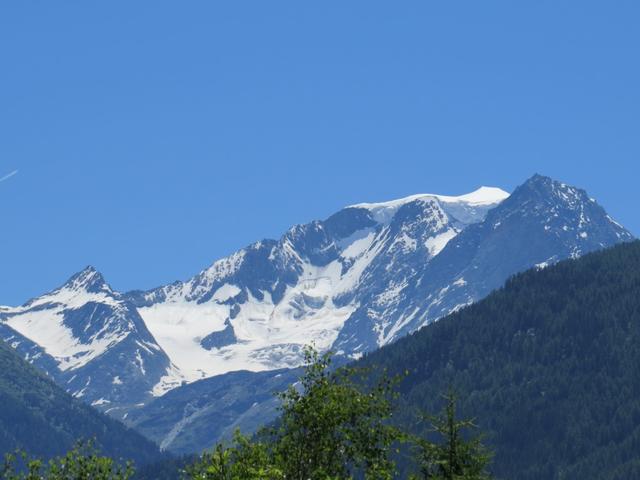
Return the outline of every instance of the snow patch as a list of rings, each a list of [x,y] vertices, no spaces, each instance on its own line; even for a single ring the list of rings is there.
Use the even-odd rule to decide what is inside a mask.
[[[201,304],[183,299],[140,308],[139,312],[153,336],[175,365],[175,371],[169,372],[153,390],[153,395],[159,395],[181,381],[190,381],[238,370],[260,371],[276,368],[296,366],[301,362],[301,350],[312,338],[319,349],[328,349],[335,340],[345,321],[355,309],[356,305],[335,306],[332,299],[339,293],[351,289],[360,276],[351,277],[354,271],[359,272],[371,259],[372,251],[361,252],[351,268],[343,276],[341,262],[337,260],[325,266],[315,266],[307,262],[302,264],[299,279],[296,285],[288,286],[281,300],[275,304],[269,291],[261,291],[261,301],[248,290],[246,302],[235,306],[236,311],[231,322],[237,339],[236,343],[217,349],[208,350],[200,345],[200,340],[210,333],[224,329],[226,320],[231,317],[231,306],[212,301]],[[364,241],[357,249],[363,250]],[[370,241],[368,236],[362,240]]]
[[[223,302],[232,298],[236,296],[241,292],[240,288],[235,285],[231,284],[225,284],[217,289],[213,296],[213,300],[220,302]]]
[[[428,238],[425,243],[426,248],[428,249],[431,256],[433,257],[437,255],[442,251],[449,241],[455,237],[458,233],[455,229],[451,228],[440,234],[433,237]]]
[[[32,310],[26,310],[21,307],[15,310],[17,314],[9,317],[5,323],[13,329],[43,348],[45,352],[55,358],[58,363],[59,368],[63,371],[75,369],[83,366],[109,349],[124,340],[131,332],[118,328],[111,332],[107,331],[107,326],[92,336],[87,344],[80,342],[73,334],[72,330],[64,325],[64,305],[57,304],[48,309]]]
[[[355,233],[351,236],[341,241],[338,246],[342,249],[341,256],[346,259],[352,259],[361,256],[364,252],[370,248],[372,243],[375,238],[375,232],[368,229],[366,230],[362,230]]]

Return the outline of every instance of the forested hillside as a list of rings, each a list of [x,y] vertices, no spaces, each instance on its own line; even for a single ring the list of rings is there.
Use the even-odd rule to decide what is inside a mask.
[[[440,393],[452,386],[458,391],[461,414],[475,417],[480,428],[487,433],[486,443],[496,452],[492,470],[499,479],[619,479],[640,478],[640,299],[640,242],[633,242],[540,270],[532,270],[516,276],[487,298],[366,357],[359,364],[388,369],[389,373],[406,375],[400,386],[401,394],[398,421],[418,431],[422,428],[414,423],[418,410],[437,411],[441,405]]]
[[[13,349],[0,340],[0,455],[13,451],[18,447],[30,454],[46,458],[62,454],[71,449],[76,441],[95,439],[95,446],[103,453],[117,459],[133,460],[139,465],[159,460],[162,456],[155,445],[136,432],[75,399],[66,393],[17,355]]]

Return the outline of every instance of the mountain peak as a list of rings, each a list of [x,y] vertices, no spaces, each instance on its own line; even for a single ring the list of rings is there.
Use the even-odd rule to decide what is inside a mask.
[[[554,191],[561,190],[569,190],[577,192],[585,192],[583,189],[569,185],[565,183],[548,176],[541,175],[536,173],[524,182],[519,188],[534,188]]]
[[[96,268],[91,265],[87,265],[84,269],[77,273],[81,274],[85,274],[89,275],[100,274]]]
[[[524,182],[523,184],[516,188],[512,197],[517,198],[524,194],[528,196],[534,195],[547,201],[558,200],[563,203],[575,205],[575,204],[585,202],[590,202],[591,200],[586,191],[580,188],[572,186],[549,177],[538,174],[535,174]]]
[[[505,224],[508,218],[515,218],[523,226],[522,219],[527,224],[543,228],[546,235],[555,240],[557,249],[558,242],[564,243],[566,250],[572,258],[590,251],[633,239],[633,235],[609,216],[603,208],[582,189],[536,173],[516,189],[507,201],[491,212],[490,222],[494,227]]]
[[[71,277],[65,284],[66,287],[72,290],[84,290],[89,292],[112,291],[111,289],[100,272],[90,265]]]
[[[524,182],[525,184],[529,182],[549,182],[554,180],[551,177],[537,173],[534,173],[531,177]]]

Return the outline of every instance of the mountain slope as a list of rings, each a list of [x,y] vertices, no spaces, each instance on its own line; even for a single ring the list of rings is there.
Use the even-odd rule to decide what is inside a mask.
[[[640,444],[640,288],[640,242],[634,242],[542,269],[519,274],[485,299],[368,356],[359,363],[387,369],[390,375],[409,372],[401,385],[402,399],[398,421],[415,428],[415,415],[418,410],[437,411],[441,394],[453,385],[459,393],[461,413],[475,418],[496,452],[494,470],[499,478],[548,479],[624,479],[640,477],[640,465],[637,454]]]
[[[95,438],[97,447],[103,452],[115,458],[132,459],[139,465],[159,460],[161,455],[156,446],[136,432],[74,399],[18,356],[15,351],[0,340],[0,454],[12,452],[17,448],[25,449],[28,453],[46,458],[62,454],[72,447],[77,440]]]
[[[126,423],[156,442],[163,449],[176,454],[189,454],[213,447],[218,441],[231,439],[237,427],[245,434],[253,433],[271,419],[276,417],[279,403],[275,394],[283,391],[298,379],[299,369],[262,372],[239,371],[197,381],[171,391],[142,408],[131,412]]]

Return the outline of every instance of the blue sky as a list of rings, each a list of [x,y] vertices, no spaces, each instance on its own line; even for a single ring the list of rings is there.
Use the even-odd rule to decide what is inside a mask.
[[[344,205],[364,201],[384,200],[422,192],[461,194],[486,184],[511,190],[536,171],[585,188],[617,219],[636,234],[640,234],[637,200],[640,150],[640,65],[638,61],[640,1],[537,1],[383,2],[371,1],[124,2],[3,2],[0,8],[0,178],[18,169],[18,173],[0,183],[0,304],[17,304],[56,286],[89,263],[98,267],[116,289],[148,288],[190,276],[216,259],[253,241],[278,236],[290,225],[326,217]]]

